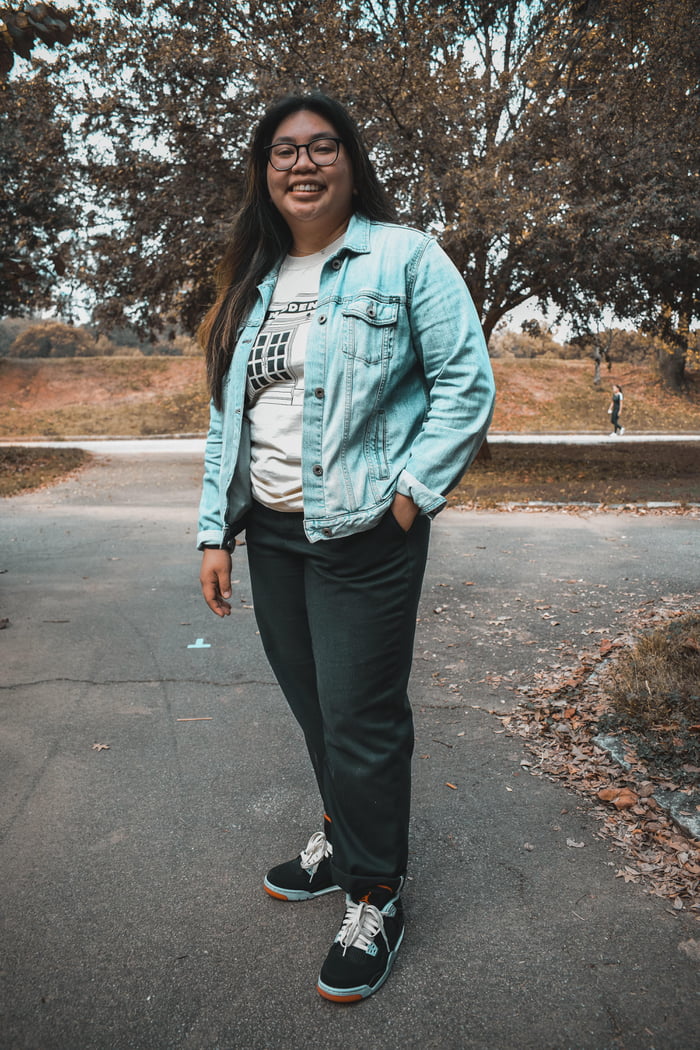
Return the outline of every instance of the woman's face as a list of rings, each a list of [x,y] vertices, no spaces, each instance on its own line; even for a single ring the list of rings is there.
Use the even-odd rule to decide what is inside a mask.
[[[319,248],[339,237],[346,227],[352,214],[353,172],[346,148],[341,144],[336,162],[329,166],[318,166],[310,158],[306,149],[300,150],[294,167],[285,171],[277,171],[268,162],[267,169],[267,186],[273,203],[287,223],[297,244],[301,240],[319,241]],[[298,145],[306,144],[316,138],[326,136],[339,137],[335,127],[323,117],[309,110],[299,110],[283,120],[274,133],[271,143],[288,142]]]

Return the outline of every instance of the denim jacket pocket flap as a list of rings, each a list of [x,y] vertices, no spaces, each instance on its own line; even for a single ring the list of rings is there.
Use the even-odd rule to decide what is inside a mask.
[[[373,296],[363,295],[356,298],[342,307],[342,311],[345,316],[363,320],[370,324],[380,326],[397,324],[399,305],[398,301],[383,301]]]

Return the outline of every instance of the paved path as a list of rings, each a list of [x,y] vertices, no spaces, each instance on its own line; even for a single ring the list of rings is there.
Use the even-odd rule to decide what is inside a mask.
[[[0,446],[17,446],[61,448],[75,447],[91,452],[118,455],[137,455],[142,456],[203,454],[205,442],[204,438],[195,436],[173,437],[164,436],[152,438],[70,438],[59,441],[42,440],[22,441],[1,440]],[[604,444],[617,441],[631,443],[660,442],[691,442],[700,441],[700,433],[682,434],[628,434],[614,438],[607,434],[523,434],[489,433],[488,441],[492,443],[503,443],[576,444],[581,445]]]
[[[643,602],[696,591],[700,572],[697,521],[682,517],[446,512],[437,519],[420,615],[412,689],[417,735],[407,935],[391,979],[381,993],[357,1007],[335,1007],[315,993],[316,974],[343,913],[337,895],[301,905],[282,905],[263,894],[260,881],[267,866],[296,852],[316,825],[319,811],[299,736],[264,660],[253,620],[244,547],[235,552],[234,614],[219,623],[199,599],[194,534],[201,457],[178,453],[100,456],[79,476],[50,490],[6,500],[0,505],[0,615],[11,622],[0,634],[0,875],[3,911],[0,1047],[7,1050],[302,1050],[310,1046],[355,1050],[691,1050],[698,1045],[698,973],[700,929],[692,917],[614,876],[623,859],[599,838],[592,811],[563,787],[523,772],[521,743],[504,735],[491,711],[513,705],[511,684],[594,642]],[[583,849],[567,849],[566,839],[586,842]]]

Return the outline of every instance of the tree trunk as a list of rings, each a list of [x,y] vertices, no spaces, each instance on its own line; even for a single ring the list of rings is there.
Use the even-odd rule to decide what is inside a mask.
[[[492,455],[490,447],[488,443],[488,439],[485,437],[474,461],[484,462],[488,462],[492,460]]]
[[[681,393],[684,387],[685,375],[686,349],[680,346],[666,346],[659,349],[657,355],[658,371],[664,386],[675,393]]]

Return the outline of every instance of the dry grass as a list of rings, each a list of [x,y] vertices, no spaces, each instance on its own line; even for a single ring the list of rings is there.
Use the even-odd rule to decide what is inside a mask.
[[[37,489],[63,480],[90,460],[91,456],[86,452],[75,448],[55,449],[9,447],[0,447],[0,497],[13,496],[21,492]]]
[[[477,459],[450,497],[451,505],[489,507],[505,503],[531,503],[537,501],[560,503],[590,503],[608,505],[647,502],[679,502],[683,504],[700,502],[700,447],[697,442],[647,443],[627,443],[623,437],[600,445],[490,444],[491,459]]]
[[[607,410],[610,403],[612,383],[619,383],[623,389],[624,399],[621,421],[629,433],[697,433],[700,429],[700,372],[688,371],[686,391],[680,397],[665,390],[652,365],[620,365],[603,372],[601,385],[593,384],[593,363],[588,361],[567,361],[556,359],[523,360],[509,359],[492,361],[497,387],[497,398],[493,426],[494,431],[520,433],[610,433],[610,425]]]
[[[0,359],[0,437],[7,439],[53,438],[71,436],[146,436],[158,434],[201,433],[206,431],[208,420],[208,397],[205,384],[203,359],[196,357],[153,357],[144,358],[102,358],[31,360]]]
[[[622,717],[633,721],[635,725],[643,729],[657,729],[671,722],[692,725],[700,732],[700,630],[700,615],[692,613],[673,620],[641,637],[633,648],[622,655],[616,662],[605,679],[611,702]]]
[[[695,609],[687,613],[678,610],[663,622],[637,631],[632,644],[625,648],[600,676],[599,687],[606,698],[607,713],[601,718],[599,728],[605,732],[611,731],[625,741],[645,765],[652,779],[670,779],[680,788],[691,789],[697,787],[700,768],[700,612]]]
[[[208,402],[202,357],[103,358],[22,360],[0,359],[0,437],[7,439],[63,438],[73,436],[141,436],[207,432]],[[620,504],[652,501],[690,503],[700,502],[700,474],[697,444],[631,444],[624,439],[599,446],[490,445],[492,460],[476,462],[451,497],[451,504],[487,507],[506,503],[545,502]],[[601,387],[594,386],[592,361],[494,360],[498,394],[493,430],[523,433],[582,432],[608,434],[607,408],[612,380],[622,383],[625,395],[624,422],[629,432],[700,433],[700,374],[690,374],[687,393],[679,398],[663,390],[651,366],[623,366],[603,375]],[[5,463],[1,468],[5,493],[29,486],[33,474]]]
[[[144,435],[206,432],[208,408],[203,359],[195,356],[18,360],[0,358],[0,437],[11,439],[65,436]],[[493,361],[498,391],[493,431],[524,433],[609,433],[608,409],[611,382],[621,383],[624,393],[623,422],[629,433],[700,433],[700,372],[689,373],[686,393],[678,397],[664,390],[651,366],[622,365],[604,373],[600,387],[593,384],[593,362],[586,361],[506,359]]]

